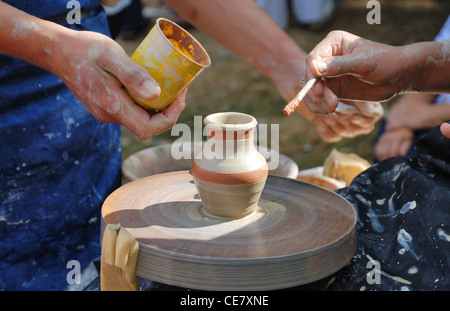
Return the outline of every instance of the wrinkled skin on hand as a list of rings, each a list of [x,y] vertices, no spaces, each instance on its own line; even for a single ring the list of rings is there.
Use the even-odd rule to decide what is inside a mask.
[[[352,100],[362,99],[372,101],[386,100],[403,91],[406,86],[398,81],[403,78],[399,73],[404,65],[397,60],[401,57],[397,52],[395,47],[380,43],[370,41],[343,31],[333,31],[311,51],[307,59],[308,77],[326,77],[326,79],[319,79],[308,96],[305,97],[305,103],[313,105],[322,99],[323,104],[318,106],[320,111],[326,112],[334,107],[338,98]],[[389,57],[390,68],[382,68],[379,64],[382,58],[384,63]]]
[[[124,88],[125,87],[144,99],[149,100],[159,97],[160,87],[146,70],[134,62],[116,42],[108,37],[97,33],[85,31],[86,32],[76,32],[76,37],[61,44],[63,57],[59,60],[63,65],[57,66],[55,72],[98,121],[116,123],[126,126],[141,139],[147,139],[165,131],[174,125],[185,106],[185,91],[168,107],[159,113],[150,116],[146,110],[137,105]]]
[[[449,66],[449,40],[441,42],[424,42],[401,47],[396,47],[370,41],[344,31],[331,31],[311,52],[307,58],[307,78],[318,77],[318,81],[304,99],[307,107],[316,106],[316,113],[327,113],[335,108],[338,99],[379,101],[389,99],[396,95],[410,91],[429,91],[437,93],[441,90],[448,91],[448,71],[444,69]],[[444,122],[441,126],[441,132],[449,138],[449,125]]]
[[[324,115],[317,114],[313,113],[315,105],[307,106],[303,102],[297,110],[297,112],[309,120],[314,124],[319,135],[327,142],[336,142],[345,138],[349,138],[364,134],[370,133],[374,128],[375,123],[380,120],[383,114],[383,108],[378,102],[369,102],[355,101],[349,102],[345,102],[352,105],[359,109],[360,113],[354,113],[352,112],[343,114],[334,113],[335,107]],[[301,61],[289,61],[291,62],[274,67],[271,73],[271,79],[281,96],[288,102],[294,98],[298,91],[304,86],[306,79],[304,78],[306,73],[305,63]],[[336,107],[338,102],[336,98]]]
[[[449,91],[448,73],[450,49],[450,40],[445,40],[441,42],[422,42],[400,47],[396,47],[370,41],[344,31],[333,31],[312,50],[307,59],[307,78],[316,77],[320,78],[304,100],[307,105],[316,105],[319,112],[325,113],[335,107],[337,98],[353,100],[357,99],[370,101],[379,100],[387,100],[398,94],[405,93],[409,91],[430,92],[438,93]],[[449,125],[445,123],[441,125],[441,132],[449,138]],[[399,124],[394,124],[389,128],[396,128]],[[434,125],[432,120],[427,126]],[[318,104],[321,99],[322,103]]]
[[[312,121],[316,126],[318,132],[325,141],[330,142],[337,142],[345,138],[352,138],[361,135],[366,135],[373,131],[376,123],[383,117],[383,109],[380,103],[376,102],[367,102],[359,101],[351,102],[345,101],[345,103],[353,105],[362,113],[337,113],[335,112],[324,116],[320,115],[315,116]]]

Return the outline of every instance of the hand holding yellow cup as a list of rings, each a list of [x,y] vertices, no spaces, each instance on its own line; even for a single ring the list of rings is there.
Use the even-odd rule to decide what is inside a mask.
[[[136,50],[131,57],[134,61],[145,68],[153,77],[157,81],[161,88],[161,93],[159,97],[153,100],[144,100],[136,96],[129,91],[128,92],[139,105],[148,110],[161,110],[169,106],[182,91],[193,82],[200,72],[211,65],[211,59],[205,50],[196,39],[180,26],[167,19],[159,18],[154,26],[146,37]]]

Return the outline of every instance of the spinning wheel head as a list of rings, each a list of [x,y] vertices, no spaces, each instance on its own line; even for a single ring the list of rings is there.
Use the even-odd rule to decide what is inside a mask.
[[[316,281],[337,271],[347,264],[353,255],[356,247],[356,212],[349,202],[334,192],[298,180],[269,175],[256,210],[247,216],[239,218],[218,217],[205,213],[191,174],[187,170],[150,176],[125,184],[108,197],[102,208],[102,225],[121,223],[138,242],[140,247],[136,270],[136,276],[165,284],[203,290],[271,290],[291,287]]]

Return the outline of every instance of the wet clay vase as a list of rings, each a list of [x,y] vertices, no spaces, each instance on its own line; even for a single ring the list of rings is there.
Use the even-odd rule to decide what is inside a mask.
[[[254,144],[254,133],[257,123],[255,118],[246,114],[234,112],[225,112],[208,115],[204,120],[205,128],[208,138],[204,145],[201,153],[195,156],[191,172],[202,203],[203,212],[220,217],[239,218],[244,217],[255,211],[268,175],[268,164],[264,157],[259,153]]]

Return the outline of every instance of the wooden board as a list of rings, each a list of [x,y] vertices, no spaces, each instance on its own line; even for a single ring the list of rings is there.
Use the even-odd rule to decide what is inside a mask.
[[[110,195],[102,207],[102,225],[119,223],[129,231],[140,244],[136,273],[138,277],[170,285],[203,290],[269,290],[293,287],[318,280],[339,270],[352,258],[356,247],[356,212],[349,202],[335,193],[308,183],[293,179],[276,176],[269,176],[256,212],[241,219],[220,218],[206,214],[201,207],[201,202],[189,171],[179,171],[146,177],[126,184]]]

